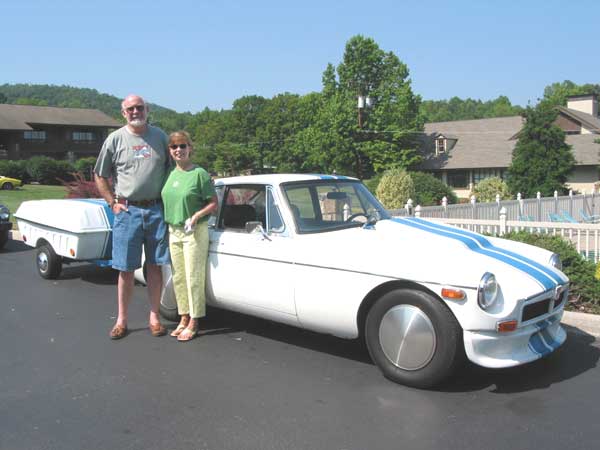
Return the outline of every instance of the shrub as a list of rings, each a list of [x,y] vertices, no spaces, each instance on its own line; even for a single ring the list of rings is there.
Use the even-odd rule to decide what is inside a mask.
[[[26,167],[26,161],[22,160],[17,161],[7,160],[0,160],[0,174],[5,176],[20,179],[24,183],[29,182],[30,178],[27,172]]]
[[[589,261],[579,254],[573,245],[559,236],[533,234],[526,232],[510,232],[503,237],[522,242],[540,247],[556,253],[560,256],[563,266],[563,272],[570,278],[570,290],[569,305],[575,309],[583,310],[593,312],[600,312],[600,281],[595,278],[596,268],[595,264]]]
[[[496,195],[499,194],[501,200],[510,200],[512,197],[507,184],[499,177],[491,177],[483,180],[476,184],[473,190],[473,193],[476,197],[477,201],[482,202],[492,202],[496,201]]]
[[[448,199],[448,204],[457,203],[457,197],[452,188],[445,184],[434,176],[433,175],[421,172],[411,172],[410,175],[414,183],[415,193],[413,199],[415,205],[428,206],[441,204],[444,196]]]
[[[96,163],[96,157],[87,157],[79,159],[73,164],[75,171],[80,173],[84,176],[86,180],[91,181],[93,180],[93,169]]]
[[[382,177],[382,174],[377,174],[379,175],[376,175],[372,178],[363,180],[363,182],[369,191],[374,195],[376,195],[377,189],[377,188]]]
[[[67,189],[67,198],[102,198],[98,190],[94,181],[87,180],[81,172],[76,172],[72,174],[73,180],[69,181],[60,180],[61,184]]]
[[[403,169],[395,168],[387,171],[383,174],[376,190],[376,196],[387,209],[398,209],[404,207],[409,198],[414,198],[415,193],[413,180],[408,173]]]
[[[73,178],[71,174],[73,171],[73,166],[68,161],[56,160],[43,156],[36,156],[27,161],[27,171],[33,181],[37,181],[41,184],[56,185],[60,184],[64,180],[71,181]]]

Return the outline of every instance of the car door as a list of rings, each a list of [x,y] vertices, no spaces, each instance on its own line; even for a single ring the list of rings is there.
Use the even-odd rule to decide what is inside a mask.
[[[209,290],[213,303],[232,309],[282,321],[296,323],[293,276],[294,267],[291,256],[293,252],[291,238],[280,212],[278,194],[270,185],[242,185],[226,186],[223,191],[220,212],[215,225],[211,231],[211,240],[209,254]],[[247,222],[259,222],[260,228],[250,232],[246,231]]]

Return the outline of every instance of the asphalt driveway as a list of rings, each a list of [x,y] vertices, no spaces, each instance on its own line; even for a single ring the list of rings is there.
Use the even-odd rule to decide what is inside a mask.
[[[361,344],[215,309],[202,322],[203,336],[184,345],[168,337],[152,338],[146,327],[147,311],[144,286],[135,287],[130,323],[131,334],[122,341],[110,341],[107,336],[116,312],[116,277],[113,271],[84,264],[67,267],[58,281],[42,280],[34,270],[34,252],[18,241],[11,241],[0,255],[0,450],[39,449],[368,449],[591,449],[600,446],[598,423],[600,394],[599,345],[593,336],[568,328],[569,338],[564,347],[547,359],[519,368],[494,371],[467,365],[456,377],[437,390],[424,391],[393,384],[382,377]]]

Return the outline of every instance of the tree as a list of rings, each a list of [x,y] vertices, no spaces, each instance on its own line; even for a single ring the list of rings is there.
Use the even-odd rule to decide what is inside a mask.
[[[523,114],[526,121],[518,136],[518,141],[513,151],[512,162],[508,169],[507,182],[510,191],[514,193],[520,193],[527,197],[534,197],[538,191],[544,196],[551,196],[555,190],[562,192],[566,191],[565,185],[568,175],[572,170],[575,162],[571,147],[565,143],[565,134],[554,122],[558,114],[557,110],[541,102],[536,108],[528,107]]]
[[[545,87],[544,92],[544,96],[541,102],[548,107],[555,106],[566,106],[568,97],[571,96],[593,94],[600,95],[600,84],[589,84],[578,85],[569,80],[566,80],[561,83],[557,82]]]
[[[407,167],[417,162],[416,143],[416,133],[422,130],[423,124],[418,112],[420,97],[413,94],[407,66],[393,53],[387,53],[380,49],[373,39],[358,35],[353,37],[347,42],[342,62],[335,68],[329,63],[323,74],[323,90],[319,108],[314,114],[314,122],[310,127],[299,132],[294,149],[296,153],[304,155],[305,168],[318,166],[323,170],[354,174],[361,179],[374,171],[379,173],[392,166]],[[368,96],[373,100],[374,107],[364,114],[361,128],[358,121],[357,99],[359,95]]]

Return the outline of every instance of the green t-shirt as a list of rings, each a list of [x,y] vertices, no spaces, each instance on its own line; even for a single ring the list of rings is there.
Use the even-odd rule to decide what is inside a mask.
[[[170,173],[161,193],[164,209],[164,217],[166,222],[171,225],[180,226],[184,224],[185,220],[204,207],[208,201],[215,195],[215,190],[211,179],[207,171],[199,167],[195,167],[187,171],[185,171],[175,168]],[[208,216],[204,219],[207,220]]]

